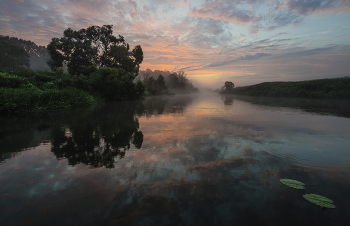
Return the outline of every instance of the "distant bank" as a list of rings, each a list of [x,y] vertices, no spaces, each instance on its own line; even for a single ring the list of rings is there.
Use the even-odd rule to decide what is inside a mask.
[[[282,97],[312,98],[331,98],[350,99],[350,77],[341,77],[343,78],[321,79],[304,81],[290,82],[266,82],[254,85],[234,88],[231,90],[226,90],[219,92],[222,94],[232,94],[252,96]]]

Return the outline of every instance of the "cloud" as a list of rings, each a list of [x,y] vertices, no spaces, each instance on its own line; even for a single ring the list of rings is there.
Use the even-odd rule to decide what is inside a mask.
[[[248,9],[241,9],[237,7],[237,3],[239,4],[245,2],[253,4],[257,1],[242,1],[207,1],[206,4],[197,7],[193,7],[189,15],[194,17],[211,18],[215,20],[222,20],[228,22],[232,22],[236,24],[245,24],[251,22],[255,22],[259,20],[257,16],[254,13],[254,12]]]
[[[247,55],[243,56],[233,59],[219,62],[213,63],[210,64],[205,67],[216,67],[220,66],[229,65],[234,63],[238,61],[245,61],[255,60],[259,59],[263,57],[271,56],[271,54],[263,53],[257,53],[254,55]]]
[[[300,15],[306,15],[306,16],[316,12],[317,13],[334,13],[342,11],[348,13],[350,9],[350,1],[346,0],[288,0],[285,4],[286,9],[293,11]]]
[[[231,41],[233,37],[232,33],[227,29],[227,23],[209,18],[185,18],[185,23],[189,24],[189,30],[182,35],[181,40],[189,44],[194,47],[211,49],[212,48],[223,48],[227,42]]]
[[[325,74],[328,68],[332,68],[335,75],[343,75],[348,68],[342,57],[346,57],[350,51],[340,45],[348,42],[345,38],[349,36],[349,31],[346,25],[347,16],[334,18],[337,24],[335,28],[324,20],[341,13],[347,14],[350,10],[350,0],[214,0],[199,1],[169,0],[98,0],[94,1],[74,0],[15,0],[11,1],[0,1],[0,34],[12,36],[33,41],[40,45],[47,45],[52,37],[62,37],[63,31],[69,27],[76,30],[93,25],[113,24],[114,35],[123,35],[131,47],[140,44],[144,52],[144,61],[141,65],[141,71],[147,68],[163,70],[185,70],[198,78],[201,73],[208,80],[209,75],[219,77],[224,77],[228,75],[246,76],[246,80],[259,78],[274,79],[287,75],[296,76],[295,71],[302,74],[301,69],[295,69],[296,65],[303,64],[304,69],[313,74]],[[315,20],[323,26],[321,29],[313,24]],[[310,28],[310,32],[305,32],[306,25]],[[334,31],[327,34],[317,32]],[[303,60],[297,58],[307,56]],[[344,54],[340,57],[335,53]],[[308,17],[313,17],[311,23]],[[339,47],[331,46],[336,43]]]
[[[241,26],[248,27],[251,34],[255,34],[261,30],[265,30],[269,31],[290,25],[294,25],[295,26],[302,22],[305,17],[316,13],[322,13],[334,15],[340,13],[348,13],[350,10],[350,0],[298,0],[276,1],[246,1],[242,0],[228,1],[224,0],[212,1],[207,0],[202,6],[192,7],[190,13],[187,15],[194,17],[209,18],[229,22]]]
[[[332,46],[319,48],[315,48],[298,51],[292,51],[278,56],[276,56],[276,58],[289,57],[301,57],[310,56],[327,53],[332,53],[340,49],[345,46],[334,45]]]

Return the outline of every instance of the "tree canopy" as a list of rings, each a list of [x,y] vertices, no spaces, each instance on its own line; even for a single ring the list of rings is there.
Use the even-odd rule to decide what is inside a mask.
[[[48,64],[52,70],[56,70],[58,68],[63,66],[63,63],[66,63],[70,74],[80,74],[86,72],[85,68],[93,66],[98,67],[104,67],[121,68],[128,72],[132,72],[136,76],[139,70],[139,66],[143,60],[143,52],[140,45],[135,46],[131,52],[130,49],[129,44],[125,43],[124,37],[120,35],[117,37],[113,36],[112,25],[103,25],[102,27],[96,26],[91,26],[86,29],[82,29],[75,31],[69,28],[64,31],[64,36],[60,38],[53,38],[51,42],[48,44],[47,48],[51,58],[48,62]]]
[[[39,46],[32,41],[20,39],[16,37],[0,36],[0,43],[1,49],[0,53],[1,61],[1,67],[12,68],[18,68],[25,67],[30,68],[34,70],[43,69],[47,66],[47,60],[49,59],[49,55],[47,51],[45,46]]]
[[[12,68],[10,69],[26,67],[29,68],[30,66],[30,57],[23,46],[17,45],[13,42],[11,40],[8,36],[0,36],[0,67],[5,68]]]
[[[234,83],[230,81],[227,81],[223,84],[225,85],[221,87],[220,92],[222,94],[232,93],[234,87]]]
[[[224,87],[225,85],[225,90],[229,91],[233,90],[234,86],[234,83],[229,81],[226,81]]]

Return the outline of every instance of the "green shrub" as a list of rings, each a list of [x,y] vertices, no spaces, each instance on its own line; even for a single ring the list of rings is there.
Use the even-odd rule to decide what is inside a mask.
[[[68,88],[60,90],[55,89],[42,91],[38,89],[34,86],[29,87],[17,88],[18,89],[10,88],[0,88],[0,113],[9,113],[25,111],[29,111],[47,109],[59,108],[63,108],[75,106],[78,107],[82,106],[86,106],[96,102],[94,97],[83,91],[73,88]]]

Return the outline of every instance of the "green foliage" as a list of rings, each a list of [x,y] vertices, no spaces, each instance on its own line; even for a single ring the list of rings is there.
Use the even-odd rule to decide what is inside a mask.
[[[11,68],[9,69],[21,68],[25,67],[29,68],[30,66],[30,57],[28,53],[26,51],[23,46],[19,46],[10,41],[10,39],[8,36],[4,37],[5,36],[0,36],[0,68]]]
[[[133,83],[134,78],[134,74],[131,72],[125,72],[125,70],[121,68],[100,68],[99,70],[91,75],[88,81],[91,88],[91,92],[97,92],[99,95],[108,100],[125,100],[140,99],[143,95],[145,89],[141,82]]]
[[[320,195],[312,194],[304,194],[303,197],[310,202],[320,206],[322,207],[329,208],[335,208],[335,205],[334,205],[332,200]]]
[[[291,179],[280,179],[280,182],[284,184],[289,187],[297,189],[305,189],[305,184],[299,181]]]
[[[92,96],[81,90],[73,88],[67,88],[60,90],[54,89],[42,91],[30,83],[24,86],[16,89],[12,88],[0,88],[0,113],[9,113],[25,111],[32,111],[45,109],[60,108],[64,108],[74,106],[80,107],[89,105],[95,102],[95,100]]]
[[[17,88],[21,87],[23,85],[28,84],[28,80],[24,78],[13,75],[10,74],[5,72],[3,73],[0,72],[0,87]]]
[[[163,76],[161,75],[159,75],[157,79],[157,80],[152,77],[146,78],[143,82],[144,85],[147,91],[150,95],[156,95],[167,94],[167,88],[165,85],[165,81]]]
[[[0,87],[22,89],[27,88],[30,86],[43,91],[50,90],[62,90],[70,87],[76,89],[80,90],[90,95],[99,97],[106,100],[129,100],[140,99],[144,94],[145,88],[141,81],[134,83],[134,74],[131,72],[125,72],[125,70],[121,68],[105,68],[105,67],[98,69],[92,65],[88,67],[84,67],[83,70],[88,71],[87,75],[80,74],[72,76],[66,73],[61,69],[54,71],[56,72],[42,71],[35,72],[31,70],[22,70],[0,72]]]
[[[343,98],[350,99],[350,77],[342,77],[344,78],[325,79],[311,80],[307,81],[291,82],[266,82],[250,86],[240,87],[234,88],[230,93],[239,95],[258,96],[281,97],[290,97],[317,98]]]
[[[62,67],[64,63],[67,63],[68,70],[71,75],[78,75],[86,73],[85,69],[92,66],[99,67],[106,67],[119,68],[123,69],[127,72],[131,72],[135,78],[139,70],[139,66],[143,60],[143,52],[141,46],[137,45],[132,51],[129,51],[129,45],[126,44],[123,36],[116,37],[112,35],[112,25],[103,25],[102,27],[96,26],[91,26],[86,29],[82,29],[75,31],[70,28],[66,29],[62,38],[53,38],[47,48],[51,58],[48,64],[52,70]]]
[[[35,54],[39,52],[44,55],[46,49],[37,46],[32,42],[19,39],[0,36],[0,97],[0,113],[7,113],[45,109],[87,105],[96,102],[96,98],[108,100],[125,100],[140,99],[144,94],[145,88],[142,82],[133,82],[139,70],[139,66],[143,59],[142,47],[137,45],[131,52],[128,44],[126,44],[122,36],[116,37],[112,35],[112,25],[105,25],[101,27],[94,26],[76,31],[69,29],[65,30],[62,38],[53,38],[47,49],[51,57],[48,63],[53,71],[34,71],[29,69],[29,55],[26,51]],[[63,64],[67,64],[69,74],[62,69]]]

